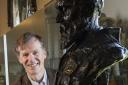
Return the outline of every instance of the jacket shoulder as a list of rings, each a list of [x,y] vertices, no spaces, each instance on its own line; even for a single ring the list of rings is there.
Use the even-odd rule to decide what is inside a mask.
[[[14,80],[14,83],[11,85],[31,85],[31,84],[26,74],[25,74],[23,75],[22,75],[19,77],[18,78],[15,82]]]

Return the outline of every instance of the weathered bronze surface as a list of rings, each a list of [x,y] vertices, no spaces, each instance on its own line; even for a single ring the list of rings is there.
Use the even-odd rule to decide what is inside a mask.
[[[106,69],[122,59],[123,59],[123,54],[125,53],[126,49],[120,45],[119,39],[117,39],[118,35],[118,34],[114,35],[115,29],[113,28],[108,28],[110,27],[105,28],[101,29],[103,28],[98,24],[98,19],[100,15],[102,7],[103,7],[103,0],[58,0],[56,4],[56,6],[58,10],[57,23],[60,23],[61,43],[61,45],[62,49],[66,49],[67,50],[65,54],[62,57],[60,62],[55,85],[103,85],[107,85],[107,81],[105,81],[105,84],[98,84],[97,79]],[[119,31],[115,32],[119,34]],[[119,29],[121,28],[116,28]]]

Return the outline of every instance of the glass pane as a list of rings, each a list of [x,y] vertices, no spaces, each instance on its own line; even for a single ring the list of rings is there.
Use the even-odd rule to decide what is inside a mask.
[[[50,68],[57,69],[59,64],[60,57],[62,56],[62,50],[60,48],[60,37],[59,33],[60,35],[59,30],[59,26],[56,22],[57,11],[55,7],[55,3],[54,2],[49,4],[48,4],[46,8],[45,6],[45,12],[46,20],[45,18],[46,22],[47,29],[48,41],[48,47],[49,57],[47,67]]]
[[[9,74],[10,84],[12,84],[18,77],[24,73],[24,69],[22,67],[19,63],[15,54],[14,48],[15,50],[15,44],[18,37],[25,32],[31,32],[36,33],[44,37],[45,37],[43,29],[45,27],[43,27],[44,25],[42,24],[44,20],[43,19],[43,12],[41,12],[43,11],[39,12],[33,16],[31,17],[30,17],[21,23],[21,24],[14,28],[17,28],[7,33],[7,38],[8,50],[8,54],[9,60],[8,58],[9,68]]]
[[[58,65],[56,61],[58,60],[55,58],[58,58],[60,53],[59,48],[59,40],[58,29],[55,27],[57,27],[54,21],[54,23],[49,22],[49,21],[46,17],[45,12],[44,14],[44,9],[42,9],[39,11],[34,15],[30,17],[24,21],[19,25],[16,27],[15,28],[17,29],[14,29],[7,33],[7,40],[8,50],[8,54],[9,60],[8,58],[9,68],[9,74],[10,84],[11,84],[16,80],[18,76],[22,75],[24,73],[24,69],[22,67],[19,63],[15,54],[14,51],[16,40],[20,35],[26,32],[30,32],[38,34],[43,38],[45,43],[46,43],[46,47],[48,48],[48,53],[51,55],[48,55],[46,66],[48,68],[52,68],[56,67],[57,69],[57,66],[55,65]],[[54,64],[55,62],[56,64]]]
[[[4,47],[3,42],[3,37],[0,37],[0,85],[5,85],[5,70],[4,57],[4,50],[3,47],[4,49],[3,45]]]

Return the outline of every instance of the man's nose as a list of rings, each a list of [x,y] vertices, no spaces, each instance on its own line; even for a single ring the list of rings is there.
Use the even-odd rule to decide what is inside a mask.
[[[31,53],[30,55],[29,53],[28,60],[31,61],[35,61],[35,56]]]

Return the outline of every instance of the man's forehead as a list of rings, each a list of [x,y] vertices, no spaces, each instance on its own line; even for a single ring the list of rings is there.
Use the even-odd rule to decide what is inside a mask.
[[[28,54],[36,52],[39,52],[41,50],[43,52],[45,51],[41,48],[43,47],[34,48],[30,48],[24,47],[21,48],[20,46],[19,50],[19,54],[22,55],[27,53]]]
[[[42,46],[40,41],[36,39],[32,39],[28,41],[28,42],[18,46],[18,48],[17,48],[19,51],[24,50],[29,50],[41,48]]]

